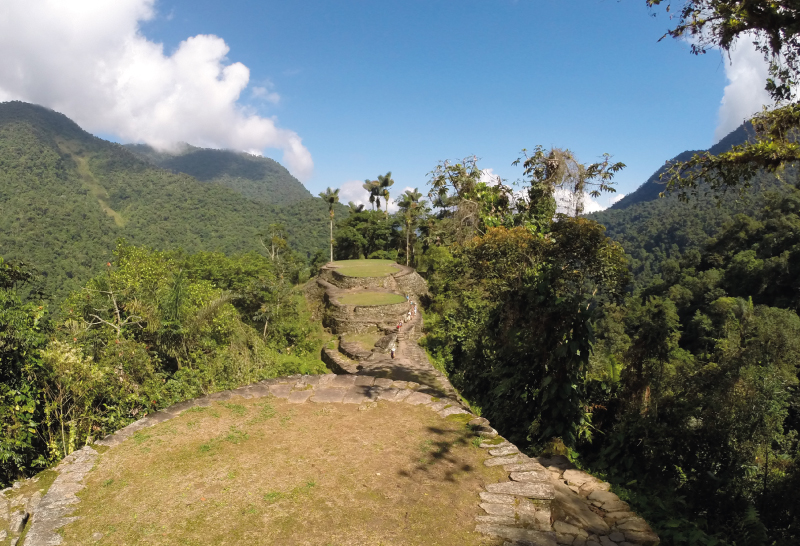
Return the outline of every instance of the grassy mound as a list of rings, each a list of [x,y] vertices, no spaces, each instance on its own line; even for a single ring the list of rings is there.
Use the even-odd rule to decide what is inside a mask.
[[[402,295],[385,292],[364,290],[359,290],[361,291],[344,294],[336,297],[340,303],[347,305],[370,306],[374,306],[395,304],[405,302],[406,298]]]
[[[359,260],[345,260],[332,262],[338,272],[346,276],[357,277],[383,277],[399,271],[393,260],[371,259],[363,259]]]
[[[457,546],[502,544],[474,533],[474,517],[480,514],[478,494],[484,484],[506,479],[503,469],[483,466],[487,451],[476,446],[476,439],[456,416],[443,420],[428,408],[383,402],[368,410],[352,405],[289,404],[273,398],[233,401],[187,411],[176,418],[138,433],[123,444],[102,454],[94,470],[87,475],[76,515],[81,517],[63,528],[64,545],[100,544],[129,545],[219,544],[368,545],[388,544]]]

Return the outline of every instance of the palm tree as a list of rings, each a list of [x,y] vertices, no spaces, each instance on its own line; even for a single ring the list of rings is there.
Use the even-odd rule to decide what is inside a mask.
[[[406,265],[409,266],[410,250],[410,236],[413,224],[416,218],[421,202],[422,194],[418,191],[418,187],[413,190],[407,190],[401,196],[398,201],[398,205],[402,212],[406,222]]]
[[[318,195],[329,205],[330,223],[330,261],[333,262],[333,238],[332,231],[334,216],[334,205],[339,202],[339,189],[332,190],[329,186],[324,193],[323,191]]]
[[[378,195],[379,187],[378,181],[372,181],[367,178],[362,186],[369,194],[369,201],[373,208],[374,212],[375,208],[376,199],[377,201],[378,208],[380,208],[380,199]]]
[[[377,186],[377,191],[380,196],[384,197],[386,210],[386,215],[388,215],[388,205],[390,194],[388,188],[392,186],[395,181],[391,177],[391,171],[384,176],[382,175],[378,175]]]
[[[364,204],[357,204],[353,201],[349,201],[348,204],[351,213],[358,213],[363,211],[365,207],[364,208]]]

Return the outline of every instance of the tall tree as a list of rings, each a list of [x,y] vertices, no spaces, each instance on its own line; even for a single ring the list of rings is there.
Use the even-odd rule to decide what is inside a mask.
[[[422,194],[418,191],[418,187],[413,190],[406,190],[400,197],[398,201],[398,206],[402,212],[406,227],[406,264],[408,267],[410,260],[410,240],[412,231],[415,225],[421,210],[421,203]]]
[[[325,192],[322,192],[318,195],[329,205],[330,225],[330,261],[333,262],[333,232],[334,210],[334,205],[339,202],[339,195],[340,189],[336,189],[334,190],[328,187]]]
[[[375,205],[377,200],[378,209],[380,208],[379,187],[378,181],[366,179],[364,184],[362,186],[369,194],[369,201],[372,206],[373,210],[375,210]]]
[[[357,204],[352,201],[348,201],[348,205],[350,209],[350,213],[358,213],[363,211],[365,207],[364,208],[364,204]]]
[[[378,184],[377,190],[380,196],[384,197],[386,215],[388,215],[388,204],[390,197],[390,193],[388,188],[392,186],[395,182],[391,177],[391,171],[384,175],[378,175],[377,186]]]

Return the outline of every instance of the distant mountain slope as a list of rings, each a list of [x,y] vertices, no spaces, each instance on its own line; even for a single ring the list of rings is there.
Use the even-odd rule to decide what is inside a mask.
[[[679,154],[667,162],[660,168],[643,184],[635,191],[629,194],[610,207],[610,209],[617,210],[626,208],[638,203],[659,199],[659,193],[664,191],[665,186],[658,177],[666,170],[668,164],[677,161],[687,161],[696,153],[703,150],[688,150]],[[712,154],[717,154],[729,150],[732,146],[744,143],[752,132],[750,124],[745,122],[709,149]]]
[[[180,151],[175,153],[160,152],[145,144],[127,144],[126,148],[158,167],[178,173],[188,174],[203,182],[215,183],[227,187],[248,198],[275,205],[286,205],[310,198],[311,194],[300,181],[293,176],[279,163],[272,159],[234,151],[199,148],[184,144]]]
[[[693,250],[698,250],[728,222],[737,214],[750,214],[764,206],[765,193],[782,190],[785,186],[777,177],[762,172],[751,181],[752,188],[743,195],[731,190],[725,194],[699,192],[698,196],[687,202],[681,202],[676,195],[667,195],[663,198],[657,197],[664,187],[658,180],[660,169],[644,183],[639,189],[608,209],[587,216],[606,226],[607,235],[622,244],[629,259],[629,264],[634,275],[634,286],[641,287],[647,285],[660,273],[662,263],[666,260]],[[731,146],[742,143],[749,137],[743,124],[708,151],[715,154],[728,150]],[[796,171],[788,168],[783,175],[784,180],[791,183],[796,179]],[[694,152],[688,151],[678,155],[675,159],[682,160],[689,159]]]
[[[328,236],[328,210],[322,200],[309,197],[284,208],[274,207],[243,197],[233,190],[220,185],[201,182],[185,174],[177,174],[155,167],[124,147],[92,136],[65,116],[42,107],[20,102],[0,103],[0,254],[6,258],[26,260],[45,274],[45,289],[57,296],[63,296],[103,269],[117,238],[123,237],[133,244],[147,245],[158,249],[215,250],[235,252],[261,249],[258,235],[271,223],[284,221],[292,247],[308,255],[326,247]]]

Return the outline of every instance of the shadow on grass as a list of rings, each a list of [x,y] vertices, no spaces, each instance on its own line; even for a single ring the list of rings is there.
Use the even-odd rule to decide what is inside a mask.
[[[472,465],[465,463],[452,453],[454,448],[469,446],[476,437],[471,429],[466,427],[456,431],[433,427],[427,427],[428,431],[436,435],[438,439],[425,441],[421,447],[422,457],[416,461],[411,471],[399,470],[398,475],[404,477],[412,477],[416,475],[424,475],[429,478],[435,477],[441,466],[445,464],[449,467],[444,470],[443,476],[437,479],[441,481],[456,482],[456,474],[463,472],[469,472],[475,469]]]

